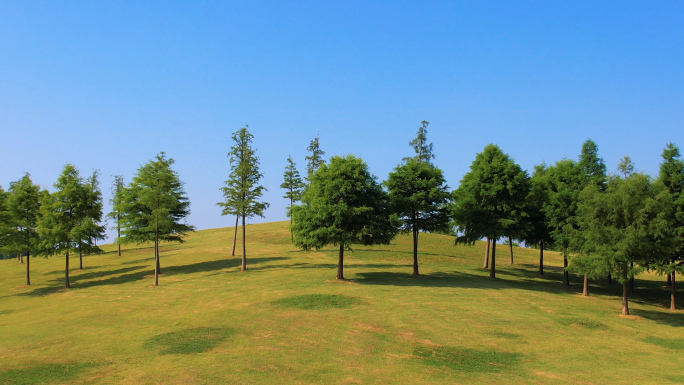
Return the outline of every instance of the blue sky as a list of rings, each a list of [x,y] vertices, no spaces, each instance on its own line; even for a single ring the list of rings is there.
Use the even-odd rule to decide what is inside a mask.
[[[262,221],[286,220],[284,192],[279,188],[288,154],[303,172],[307,143],[318,134],[326,156],[352,154],[362,157],[380,181],[412,150],[408,145],[423,119],[431,122],[428,137],[450,186],[455,189],[476,155],[489,143],[496,143],[527,170],[544,161],[550,164],[564,157],[576,158],[585,139],[593,139],[611,172],[623,155],[631,156],[638,170],[657,175],[661,151],[668,141],[684,146],[684,1],[467,2],[333,1],[167,2],[124,1],[108,2],[6,2],[0,2],[0,131],[4,156],[0,165],[0,183],[4,188],[28,171],[35,182],[50,189],[65,164],[74,163],[85,176],[97,168],[102,173],[105,200],[113,175],[122,174],[129,182],[138,167],[163,150],[173,159],[192,203],[190,222],[200,229],[229,226],[233,219],[220,216],[221,185],[227,176],[231,133],[248,123],[261,164],[270,207]]]

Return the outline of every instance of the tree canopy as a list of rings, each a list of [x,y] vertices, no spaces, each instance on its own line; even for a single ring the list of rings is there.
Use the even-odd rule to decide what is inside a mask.
[[[7,211],[9,215],[9,224],[8,228],[9,232],[7,242],[10,250],[20,253],[26,253],[26,284],[30,286],[30,257],[31,253],[35,253],[40,247],[40,240],[38,232],[38,219],[40,208],[40,188],[32,182],[30,176],[27,172],[22,178],[15,182],[11,183],[7,203]]]

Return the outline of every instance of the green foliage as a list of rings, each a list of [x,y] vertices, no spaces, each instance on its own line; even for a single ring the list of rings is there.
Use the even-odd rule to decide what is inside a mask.
[[[273,302],[274,305],[280,306],[288,308],[293,308],[305,310],[318,310],[334,308],[349,308],[359,303],[358,299],[356,298],[340,295],[320,294],[309,294],[305,295],[301,295],[288,297],[279,299]]]
[[[538,246],[543,243],[546,249],[550,249],[552,245],[551,229],[543,207],[549,204],[549,180],[547,174],[548,167],[544,164],[536,166],[530,181],[531,188],[528,196],[526,200],[527,225],[521,237],[528,245]]]
[[[423,363],[433,366],[447,368],[459,371],[479,373],[494,373],[503,371],[517,366],[522,356],[517,353],[511,353],[493,350],[480,350],[468,348],[456,347],[445,347],[419,346],[414,349],[413,355],[421,359]]]
[[[547,200],[543,203],[543,212],[546,218],[546,223],[550,230],[550,234],[556,249],[565,255],[569,253],[573,244],[577,226],[576,219],[578,197],[583,183],[582,169],[574,161],[567,159],[562,159],[545,171]]]
[[[235,329],[216,327],[198,327],[179,331],[166,333],[158,335],[146,341],[144,346],[149,349],[159,350],[159,355],[180,354],[194,354],[203,353],[212,349],[221,344],[222,342],[235,333]]]
[[[508,235],[517,230],[522,219],[526,216],[525,209],[525,202],[530,190],[528,174],[497,146],[490,143],[476,158],[471,165],[470,170],[463,178],[459,187],[453,194],[453,201],[451,214],[459,234],[456,239],[457,243],[471,244],[483,237],[495,239]]]
[[[311,155],[304,157],[307,162],[307,180],[311,183],[312,176],[325,162],[322,155],[326,155],[324,151],[320,149],[320,143],[319,136],[315,136],[317,137],[309,143],[311,144],[307,147],[307,151],[311,152]]]
[[[294,222],[292,226],[295,245],[305,250],[318,249],[330,244],[348,246],[355,244],[388,244],[396,233],[397,217],[391,215],[388,196],[377,182],[375,177],[368,172],[367,165],[360,159],[350,155],[345,157],[331,157],[329,165],[323,164],[311,178],[311,185],[303,194],[302,205],[294,207],[292,211]]]
[[[283,175],[285,181],[279,186],[287,191],[283,197],[291,202],[287,213],[288,217],[291,216],[291,210],[294,203],[300,201],[305,185],[302,180],[294,162],[290,156],[287,157],[288,164]]]
[[[229,175],[229,179],[225,181],[225,186],[221,188],[224,196],[224,201],[217,204],[223,208],[222,215],[239,215],[244,218],[250,218],[256,215],[263,218],[263,212],[270,204],[259,201],[266,189],[258,184],[263,175],[259,171],[259,160],[251,146],[253,136],[248,131],[247,126],[233,133],[232,138],[235,143],[228,155],[230,162],[231,171]]]
[[[79,216],[80,220],[75,233],[78,244],[79,250],[85,254],[101,253],[101,249],[97,246],[96,241],[105,239],[105,226],[101,224],[103,216],[103,207],[102,194],[99,185],[99,171],[94,171],[92,175],[85,180],[82,193],[82,199]]]
[[[10,236],[11,246],[12,251],[34,253],[39,247],[38,222],[38,217],[40,209],[40,190],[39,186],[33,184],[27,172],[21,179],[11,184],[9,191],[9,196],[7,200],[8,212],[11,218],[12,227]]]
[[[662,154],[663,161],[660,166],[660,170],[658,181],[670,193],[673,204],[672,214],[669,220],[673,233],[674,248],[672,252],[662,258],[655,260],[651,266],[656,270],[661,273],[669,274],[675,272],[680,274],[684,274],[684,162],[681,158],[680,152],[678,147],[672,143],[668,143]]]
[[[416,136],[409,144],[414,150],[416,154],[413,159],[415,159],[419,162],[424,163],[430,163],[433,158],[434,160],[433,147],[432,143],[427,144],[427,127],[430,123],[427,121],[422,121]]]
[[[14,227],[11,218],[11,216],[8,210],[7,203],[8,194],[0,185],[0,255],[10,252],[10,248],[7,247],[9,242],[11,241],[11,233]]]
[[[115,175],[112,184],[111,188],[112,198],[110,199],[110,203],[112,207],[112,211],[108,214],[107,213],[107,218],[112,220],[115,224],[117,231],[117,236],[116,243],[121,244],[119,239],[121,236],[121,227],[122,223],[121,221],[123,213],[122,208],[122,200],[124,195],[125,189],[125,185],[124,181],[123,176],[119,175]]]
[[[580,173],[583,187],[591,183],[595,184],[600,190],[604,190],[605,188],[607,178],[606,167],[602,158],[598,154],[598,146],[591,139],[587,139],[583,144],[577,167],[579,168],[578,172]]]

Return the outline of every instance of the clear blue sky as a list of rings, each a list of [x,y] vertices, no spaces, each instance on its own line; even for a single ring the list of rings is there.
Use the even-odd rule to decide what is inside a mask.
[[[413,154],[408,144],[423,119],[431,122],[428,139],[435,143],[436,164],[444,170],[450,187],[456,188],[475,156],[488,143],[496,143],[528,171],[538,163],[577,157],[586,138],[595,140],[610,172],[622,156],[630,155],[639,170],[656,175],[663,147],[670,140],[684,147],[684,1],[463,2],[291,1],[284,2],[146,1],[84,2],[0,1],[0,129],[3,155],[0,164],[0,184],[3,188],[29,171],[37,184],[50,189],[65,164],[74,163],[85,176],[97,168],[102,172],[105,200],[113,174],[122,174],[129,182],[138,167],[162,150],[174,159],[193,206],[189,222],[200,229],[229,226],[234,220],[219,214],[220,187],[228,174],[227,157],[231,133],[249,123],[268,189],[266,221],[285,220],[285,200],[279,187],[288,154],[293,156],[302,172],[308,143],[319,133],[326,156],[352,154],[362,157],[381,181],[403,157]]]

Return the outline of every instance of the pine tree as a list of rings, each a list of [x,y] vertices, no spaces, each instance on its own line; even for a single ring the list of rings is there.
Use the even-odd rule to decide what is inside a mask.
[[[288,164],[283,175],[284,180],[280,187],[286,191],[283,198],[288,199],[290,202],[287,212],[287,216],[290,217],[290,226],[292,223],[291,212],[295,202],[300,201],[305,185],[302,180],[294,162],[290,156],[287,157]],[[291,229],[291,238],[294,240]]]
[[[8,242],[9,248],[19,253],[26,253],[26,285],[30,285],[30,256],[39,249],[38,219],[40,208],[40,190],[39,186],[33,184],[27,172],[21,179],[15,182],[11,183],[7,203],[8,212],[11,223]]]
[[[12,222],[11,217],[7,205],[7,201],[9,194],[0,185],[0,255],[8,254],[12,253],[8,245],[12,238],[11,235],[14,225]]]
[[[409,142],[409,145],[413,147],[416,154],[414,157],[417,160],[422,163],[430,163],[435,156],[433,154],[433,144],[427,142],[427,128],[430,122],[426,121],[422,121],[417,133],[416,138]]]
[[[79,214],[80,222],[76,232],[79,254],[79,269],[83,269],[83,255],[98,254],[103,251],[97,246],[97,240],[103,240],[106,236],[105,232],[106,227],[101,224],[103,215],[103,204],[101,191],[99,185],[99,171],[94,171],[92,175],[86,179],[83,185],[82,198],[82,203],[79,209]]]
[[[582,179],[582,189],[590,183],[595,184],[600,191],[604,190],[606,186],[607,175],[606,171],[606,167],[602,158],[598,154],[598,146],[591,139],[587,139],[583,145],[577,166]]]
[[[391,214],[388,195],[376,181],[375,177],[369,173],[367,166],[362,160],[351,155],[346,157],[333,156],[328,165],[324,164],[310,177],[311,184],[303,194],[302,204],[294,207],[292,213],[294,221],[292,226],[295,245],[305,250],[318,249],[330,244],[339,246],[337,279],[343,280],[344,250],[354,244],[388,244],[395,235],[398,222],[397,216]]]
[[[482,153],[477,154],[476,158],[471,165],[470,170],[463,178],[458,189],[453,192],[451,215],[459,235],[456,239],[456,243],[472,244],[484,236],[492,240],[490,277],[495,279],[496,259],[496,242],[499,238],[509,235],[524,215],[525,202],[530,190],[529,179],[526,172],[518,165],[496,145],[491,144],[486,146]]]
[[[311,144],[307,147],[307,151],[311,152],[311,155],[306,156],[305,159],[307,162],[307,175],[306,179],[311,183],[311,177],[325,162],[322,156],[326,153],[320,149],[320,140],[319,136],[315,136],[317,137],[309,143]]]
[[[119,243],[137,243],[154,242],[155,266],[155,286],[158,286],[158,277],[161,273],[160,264],[159,242],[183,242],[185,237],[188,232],[194,231],[194,227],[185,222],[186,217],[190,214],[190,204],[178,175],[171,167],[175,161],[170,158],[166,158],[165,153],[161,152],[152,160],[140,167],[128,187],[122,190],[121,198],[113,210],[121,213],[121,224],[123,237],[116,238]]]
[[[247,126],[233,133],[232,138],[235,143],[228,155],[231,169],[229,179],[225,181],[226,186],[221,188],[225,200],[217,204],[223,208],[222,215],[239,215],[242,219],[242,258],[241,271],[246,271],[246,218],[257,216],[263,217],[263,211],[269,207],[269,203],[258,201],[266,189],[258,184],[263,175],[259,170],[259,160],[251,146],[253,136],[248,131]]]
[[[107,218],[113,220],[115,224],[117,232],[117,240],[116,240],[118,252],[118,256],[121,256],[121,243],[119,240],[121,237],[121,222],[123,214],[121,210],[122,207],[120,202],[121,202],[124,192],[125,186],[123,176],[119,175],[115,175],[111,188],[112,198],[110,199],[110,203],[112,207],[112,211],[108,214],[107,213]]]
[[[522,237],[526,244],[539,247],[539,275],[544,275],[544,249],[552,246],[551,230],[548,224],[547,218],[544,212],[544,206],[549,203],[548,188],[547,167],[544,163],[536,166],[533,174],[530,180],[531,186],[530,194],[528,195],[526,209],[528,217],[528,226]]]

